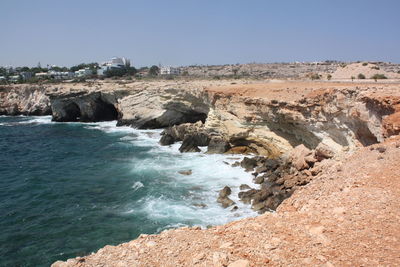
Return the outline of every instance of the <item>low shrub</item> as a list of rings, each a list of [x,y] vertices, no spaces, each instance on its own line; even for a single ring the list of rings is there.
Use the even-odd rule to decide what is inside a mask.
[[[374,79],[376,81],[379,79],[387,79],[387,77],[383,74],[376,74],[372,76],[371,79]]]
[[[359,73],[357,77],[359,78],[357,79],[366,79],[365,75],[361,73],[360,74]]]

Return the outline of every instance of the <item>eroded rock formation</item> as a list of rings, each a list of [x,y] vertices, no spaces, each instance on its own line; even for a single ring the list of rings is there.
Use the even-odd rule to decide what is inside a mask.
[[[0,115],[51,115],[51,110],[49,97],[46,94],[46,88],[39,86],[31,86],[26,85],[22,86],[0,86]]]
[[[52,111],[53,120],[60,122],[68,122],[75,121],[88,122],[107,121],[116,120],[121,117],[117,109],[117,100],[116,95],[99,92],[90,92],[90,93],[83,91],[83,92],[63,94],[50,94],[50,98]]]

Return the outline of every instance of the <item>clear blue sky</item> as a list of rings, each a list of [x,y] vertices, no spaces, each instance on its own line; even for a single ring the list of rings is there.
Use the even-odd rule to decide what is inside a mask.
[[[331,59],[349,61],[365,60],[388,61],[400,63],[400,0],[257,0],[172,0],[168,1],[80,0],[0,0],[0,65],[33,66],[40,61],[43,65],[52,64],[69,66],[83,62],[93,62],[104,61],[113,56],[124,56],[130,58],[136,67],[161,63],[167,65],[215,64],[261,62],[314,61]]]

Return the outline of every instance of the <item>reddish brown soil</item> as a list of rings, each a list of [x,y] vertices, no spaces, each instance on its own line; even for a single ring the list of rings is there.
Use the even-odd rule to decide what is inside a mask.
[[[299,100],[305,97],[314,97],[332,90],[352,89],[360,91],[366,91],[380,95],[391,96],[395,95],[400,96],[400,84],[396,83],[363,83],[349,82],[345,83],[333,82],[290,82],[286,81],[284,82],[255,83],[247,84],[234,84],[222,86],[215,86],[206,88],[206,91],[212,93],[222,93],[226,95],[236,95],[251,98],[259,98],[276,99],[282,101],[294,101]]]

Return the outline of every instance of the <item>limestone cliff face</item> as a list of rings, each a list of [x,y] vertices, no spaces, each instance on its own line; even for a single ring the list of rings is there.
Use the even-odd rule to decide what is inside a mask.
[[[318,144],[323,143],[337,151],[353,149],[359,146],[365,146],[380,142],[390,135],[396,134],[398,126],[389,120],[394,118],[395,108],[393,104],[398,103],[400,98],[395,96],[390,96],[391,102],[387,98],[377,97],[367,88],[348,88],[341,88],[312,90],[294,100],[287,101],[278,96],[247,97],[240,89],[234,93],[228,93],[221,90],[211,89],[207,91],[208,100],[211,107],[205,127],[217,128],[227,136],[233,146],[250,145],[257,153],[269,155],[290,150],[295,146],[303,143],[310,148],[314,149]]]
[[[147,90],[141,90],[131,91],[130,94],[118,100],[119,108],[122,115],[117,125],[130,125],[141,129],[162,128],[183,123],[194,123],[198,121],[205,121],[209,110],[207,103],[198,95],[196,90],[192,90],[180,88],[154,88]]]
[[[50,102],[49,98],[46,94],[46,88],[39,86],[23,86],[7,87],[3,86],[5,87],[0,87],[0,115],[50,115],[51,113]]]
[[[218,81],[162,82],[125,83],[113,83],[73,84],[5,87],[1,88],[0,113],[10,115],[38,115],[53,114],[53,121],[86,121],[118,120],[118,125],[127,125],[138,128],[162,128],[201,121],[205,124],[199,127],[203,135],[210,134],[206,139],[195,137],[212,143],[214,151],[237,153],[251,152],[272,157],[277,157],[288,152],[299,143],[313,149],[322,143],[336,151],[351,150],[357,147],[381,142],[388,137],[399,133],[399,108],[400,98],[396,85],[343,84],[325,83],[262,83],[246,84],[236,81],[234,86],[228,81]],[[178,140],[185,140],[184,127]],[[195,140],[186,140],[187,145]],[[193,132],[189,126],[189,132]]]

